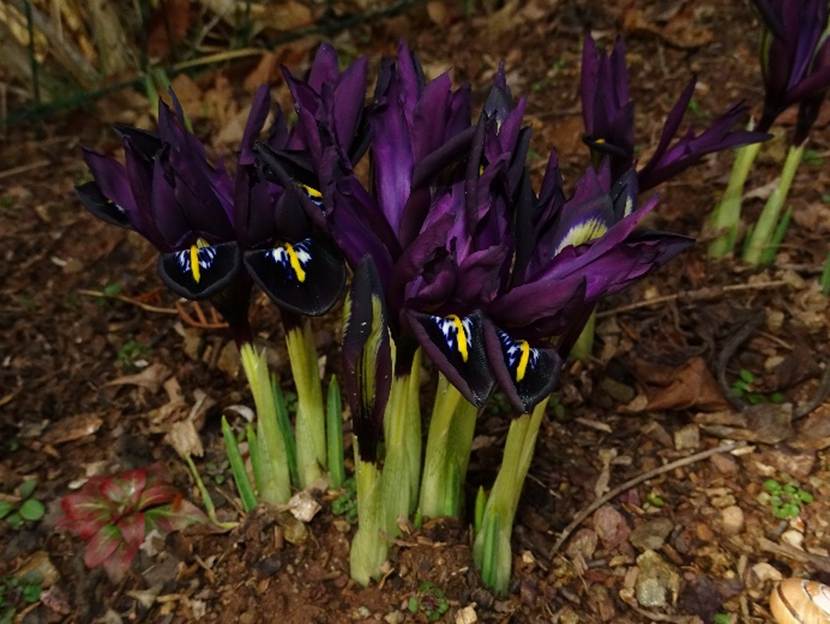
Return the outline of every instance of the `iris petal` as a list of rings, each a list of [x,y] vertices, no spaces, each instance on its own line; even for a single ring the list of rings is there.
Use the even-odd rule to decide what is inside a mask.
[[[530,412],[535,405],[550,394],[558,382],[562,362],[556,350],[533,347],[525,340],[514,339],[506,332],[486,321],[484,328],[484,333],[490,366],[496,379],[514,407],[525,413]]]
[[[408,317],[412,331],[430,358],[441,371],[469,401],[479,406],[484,403],[492,390],[493,382],[487,363],[487,356],[482,331],[483,320],[479,312],[464,316],[450,315],[446,316],[409,312]]]
[[[187,248],[160,255],[158,267],[161,278],[170,289],[185,298],[197,300],[207,298],[225,288],[237,274],[241,265],[241,255],[238,245],[234,242],[211,245],[200,238],[196,243]]]
[[[277,305],[296,313],[315,316],[326,313],[339,299],[345,286],[346,273],[342,258],[321,241],[309,237],[297,242],[277,244],[271,248],[247,251],[244,255],[244,262],[252,278]]]
[[[85,207],[95,216],[113,225],[128,228],[132,227],[125,211],[119,206],[105,197],[96,183],[91,181],[76,187],[75,190],[78,197]]]

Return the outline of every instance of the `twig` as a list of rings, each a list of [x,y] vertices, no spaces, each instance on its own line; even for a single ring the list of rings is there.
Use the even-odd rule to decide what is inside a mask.
[[[813,554],[807,552],[788,544],[779,544],[771,541],[763,537],[759,537],[758,544],[761,550],[770,553],[803,563],[809,564],[818,570],[826,573],[830,573],[830,557]]]
[[[815,394],[811,400],[801,406],[797,407],[793,415],[793,419],[799,419],[809,414],[823,403],[830,393],[830,364],[826,364],[824,373]]]
[[[747,408],[747,404],[732,392],[725,375],[730,361],[742,344],[747,341],[752,334],[764,323],[765,317],[761,314],[750,319],[727,341],[718,357],[717,364],[717,380],[728,401],[741,412]]]
[[[13,177],[26,172],[42,168],[52,164],[50,160],[43,159],[1,171],[0,172],[0,179],[4,179],[9,177]]]
[[[748,442],[742,441],[740,442],[732,442],[685,457],[648,471],[623,483],[596,500],[577,514],[572,521],[561,533],[551,550],[550,557],[554,557],[576,528],[588,517],[603,505],[621,494],[645,481],[649,480],[678,468],[692,464],[720,453],[730,452],[736,449],[748,446]]]
[[[77,289],[77,293],[85,296],[99,298],[115,299],[138,307],[146,311],[160,314],[179,315],[178,309],[170,308],[160,307],[147,304],[137,299],[123,295],[117,294],[110,294],[100,291],[85,289]]]
[[[720,298],[728,293],[776,288],[785,286],[789,283],[784,280],[773,280],[764,282],[735,284],[718,287],[708,287],[686,292],[662,296],[621,306],[598,313],[597,317],[602,318],[629,311],[676,301],[682,303]]]

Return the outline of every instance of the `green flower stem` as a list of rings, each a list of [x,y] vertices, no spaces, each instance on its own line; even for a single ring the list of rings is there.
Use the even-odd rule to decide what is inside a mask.
[[[735,158],[727,187],[718,205],[710,216],[709,223],[711,230],[717,234],[717,238],[710,243],[708,250],[708,255],[713,258],[721,258],[733,251],[737,237],[738,227],[740,222],[742,199],[746,180],[754,162],[760,150],[761,143],[754,143],[737,148]],[[750,122],[750,130],[753,128]]]
[[[206,487],[197,468],[190,455],[186,455],[184,458],[187,464],[192,477],[200,493],[204,507],[208,517],[214,525],[223,529],[230,529],[236,527],[238,523],[232,522],[220,522],[216,515],[215,506],[209,492]]]
[[[802,160],[806,141],[798,146],[791,146],[787,155],[778,184],[768,199],[760,216],[754,227],[743,255],[744,261],[752,265],[760,265],[773,241],[773,237],[778,227],[779,217],[784,206],[795,175]]]
[[[409,374],[394,375],[384,418],[384,427],[386,452],[382,474],[383,501],[387,517],[387,531],[390,536],[397,535],[399,519],[407,519],[414,512],[417,502],[421,468],[421,421],[419,395],[420,379],[420,349],[415,354]]]
[[[341,487],[345,480],[344,450],[342,424],[342,402],[340,389],[336,377],[332,377],[328,387],[326,418],[327,456],[329,471],[330,486],[336,489]]]
[[[295,435],[300,487],[304,488],[321,478],[327,464],[326,457],[325,417],[317,354],[310,320],[304,319],[298,326],[287,329],[286,340],[292,374],[294,380],[298,398],[295,425]]]
[[[264,352],[257,352],[250,343],[244,343],[240,350],[242,364],[253,396],[257,414],[257,429],[256,436],[258,447],[256,454],[260,468],[255,474],[259,496],[262,501],[272,505],[284,504],[290,497],[290,482],[285,443],[277,423],[277,415],[273,392],[266,359]]]
[[[243,508],[246,513],[251,511],[256,505],[256,499],[234,434],[226,418],[223,416],[221,422],[221,427],[225,443],[226,451],[236,486],[241,499]]]
[[[463,487],[470,455],[477,411],[443,375],[439,375],[439,382],[429,427],[420,496],[419,513],[420,517],[460,517],[463,507]]]
[[[510,541],[514,519],[523,485],[531,463],[539,430],[547,403],[545,399],[536,406],[531,414],[524,414],[512,421],[508,433],[501,466],[492,490],[486,502],[475,538],[473,553],[474,561],[484,583],[498,594],[503,595],[508,589],[511,571],[511,550]]]
[[[350,555],[350,573],[352,578],[362,586],[368,585],[371,579],[376,578],[381,575],[381,568],[387,557],[389,542],[385,527],[385,515],[382,494],[382,481],[380,471],[374,463],[364,461],[360,459],[357,439],[355,439],[355,475],[357,495],[358,527],[351,544]]]
[[[570,358],[582,361],[586,361],[592,356],[595,335],[596,319],[596,309],[590,316],[582,331],[573,346],[570,353]]]

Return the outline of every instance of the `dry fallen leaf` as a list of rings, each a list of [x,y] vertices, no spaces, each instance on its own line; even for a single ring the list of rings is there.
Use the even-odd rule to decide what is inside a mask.
[[[43,437],[44,443],[55,445],[77,440],[81,439],[94,434],[99,430],[104,421],[96,413],[86,413],[62,419],[50,425]]]
[[[650,387],[648,392],[649,400],[644,409],[646,411],[695,408],[707,411],[712,411],[728,409],[729,405],[725,399],[718,384],[708,369],[704,360],[699,357],[694,357],[678,368],[672,369],[639,361],[635,366],[635,374],[640,382]],[[665,386],[659,389],[652,386]]]
[[[774,444],[787,439],[792,435],[792,415],[793,409],[791,403],[783,404],[761,404],[752,406],[741,412],[727,410],[710,413],[700,413],[694,416],[693,421],[700,425],[703,431],[715,436],[735,440],[744,440],[769,444]]]
[[[204,450],[200,438],[192,421],[188,419],[173,423],[164,438],[165,442],[171,445],[181,457],[185,458],[189,456],[202,457]]]
[[[119,377],[104,385],[109,386],[133,385],[145,388],[153,394],[159,390],[163,382],[169,377],[170,373],[169,369],[163,364],[159,363],[155,363],[147,367],[141,373]]]

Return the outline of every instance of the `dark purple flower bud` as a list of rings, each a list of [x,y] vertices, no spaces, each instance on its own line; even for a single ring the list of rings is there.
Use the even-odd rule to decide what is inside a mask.
[[[358,266],[355,272],[350,291],[345,302],[342,347],[343,373],[343,390],[352,413],[355,434],[359,442],[360,454],[365,461],[375,461],[383,426],[383,418],[391,387],[392,373],[392,356],[388,317],[381,282],[371,257],[367,256]]]
[[[764,34],[761,59],[765,89],[764,109],[758,129],[765,132],[782,112],[791,105],[817,96],[830,86],[830,64],[823,40],[828,20],[828,3],[824,0],[754,0],[767,28]],[[808,128],[801,127],[797,133],[806,135]]]

